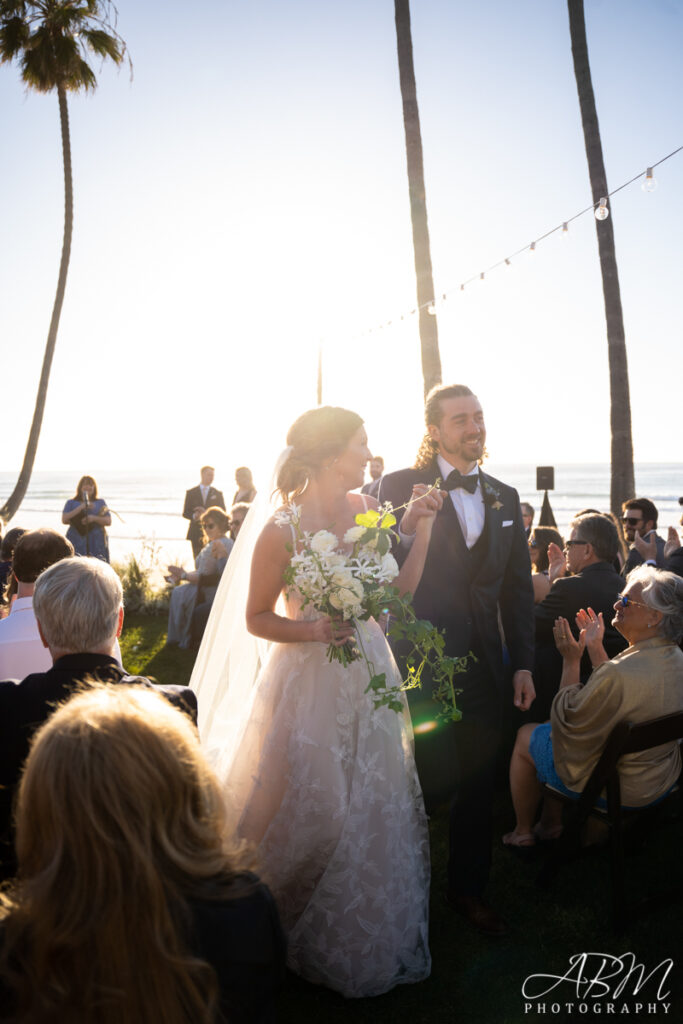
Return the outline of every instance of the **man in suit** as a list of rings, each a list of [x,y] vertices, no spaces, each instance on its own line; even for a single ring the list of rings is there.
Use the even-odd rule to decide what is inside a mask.
[[[210,507],[217,506],[224,510],[226,507],[222,492],[212,486],[215,473],[214,467],[205,466],[200,469],[200,484],[186,492],[183,513],[183,517],[190,521],[186,538],[191,541],[194,559],[198,555],[202,547],[202,531],[200,521],[201,515]]]
[[[362,486],[361,493],[370,495],[376,498],[378,493],[384,471],[384,460],[382,456],[374,455],[369,462],[369,470],[371,478],[370,482]]]
[[[122,590],[118,576],[105,561],[84,557],[71,557],[55,563],[37,578],[33,598],[33,605],[41,638],[51,655],[53,662],[50,670],[30,674],[20,682],[9,680],[0,682],[0,877],[11,875],[13,863],[13,846],[11,832],[11,811],[13,798],[29,749],[32,736],[60,702],[66,700],[83,683],[94,679],[105,683],[153,686],[145,677],[128,676],[116,660],[115,652],[123,621]],[[159,690],[172,703],[197,722],[197,696],[186,686],[159,686]]]
[[[616,526],[607,516],[597,513],[580,515],[572,521],[570,536],[565,545],[565,561],[559,571],[572,574],[555,578],[545,599],[535,606],[536,655],[534,665],[534,678],[537,695],[531,709],[532,721],[543,722],[549,718],[552,701],[558,690],[563,668],[563,660],[556,647],[553,634],[554,621],[561,616],[566,619],[573,634],[578,640],[579,630],[574,620],[580,609],[592,608],[597,614],[602,613],[605,626],[603,645],[609,657],[613,657],[628,646],[626,640],[612,625],[613,607],[618,595],[624,586],[624,579],[614,567],[619,541]],[[587,650],[582,657],[580,669],[580,682],[585,683],[593,670]],[[552,560],[550,570],[552,578],[558,570]]]
[[[529,557],[517,491],[479,470],[484,456],[486,432],[482,407],[469,387],[437,386],[427,396],[425,415],[427,430],[415,467],[383,476],[378,501],[390,501],[395,508],[425,492],[425,485],[437,485],[448,493],[437,516],[422,578],[414,596],[415,612],[445,632],[445,655],[460,656],[473,652],[477,660],[455,682],[464,689],[458,700],[463,720],[416,736],[416,760],[427,801],[446,795],[434,778],[434,760],[446,771],[451,761],[457,768],[456,794],[451,807],[447,898],[450,905],[486,935],[503,935],[506,926],[483,898],[491,863],[491,823],[497,751],[500,743],[505,703],[511,699],[520,710],[527,710],[533,699],[533,596]],[[397,512],[401,542],[397,555],[410,544],[417,518],[435,501],[428,492],[403,512]],[[505,665],[499,625],[499,611],[511,667],[512,683]],[[430,750],[436,738],[447,747],[434,756]],[[431,701],[431,718],[438,709]]]
[[[656,532],[658,517],[658,511],[653,502],[646,498],[632,498],[622,504],[622,520],[625,537],[630,545],[630,549],[622,571],[623,575],[627,577],[631,570],[646,561],[636,545],[637,539],[643,540],[646,544],[654,540],[656,547],[656,557],[648,563],[663,569],[665,561],[664,550],[665,541]]]

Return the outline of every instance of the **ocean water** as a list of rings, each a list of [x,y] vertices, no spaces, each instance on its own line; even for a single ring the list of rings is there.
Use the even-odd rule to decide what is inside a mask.
[[[98,482],[98,492],[112,511],[112,525],[108,532],[112,561],[123,561],[130,553],[147,563],[192,565],[190,544],[185,539],[187,524],[181,514],[186,489],[195,483],[183,474],[166,471],[151,470],[147,472],[102,471],[94,474]],[[555,467],[555,488],[549,496],[558,527],[564,534],[573,515],[582,508],[593,507],[603,510],[609,509],[609,466],[605,464],[560,464]],[[35,472],[21,507],[9,526],[31,528],[49,526],[62,530],[61,514],[65,501],[72,496],[80,475],[77,471]],[[683,463],[649,463],[636,465],[636,494],[652,499],[659,510],[659,532],[665,535],[668,525],[677,525],[682,511],[677,498],[683,495]],[[529,501],[539,513],[543,495],[535,489],[536,465],[489,463],[484,468],[494,476],[517,488],[522,500]],[[14,486],[16,477],[14,472],[0,472],[0,498],[3,502]],[[216,480],[227,496],[232,495],[232,484]]]

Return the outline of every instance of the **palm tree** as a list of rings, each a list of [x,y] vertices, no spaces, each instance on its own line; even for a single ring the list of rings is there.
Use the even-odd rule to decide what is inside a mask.
[[[96,76],[84,58],[91,54],[120,64],[124,58],[125,44],[114,27],[116,11],[110,0],[0,0],[0,63],[18,61],[22,80],[28,88],[41,93],[57,91],[61,128],[65,190],[65,211],[62,250],[58,281],[29,437],[19,477],[13,492],[0,511],[0,521],[7,523],[19,508],[30,481],[41,429],[49,378],[65,291],[70,255],[73,219],[73,190],[67,92],[96,89]]]
[[[437,316],[429,314],[428,308],[434,302],[434,291],[427,215],[422,146],[413,57],[409,0],[395,0],[395,17],[399,71],[406,142],[407,165],[417,287],[417,296],[423,377],[425,395],[436,384],[441,383],[441,365],[438,342]]]
[[[626,345],[614,240],[613,217],[596,222],[607,331],[611,412],[611,511],[620,516],[622,503],[635,494],[629,384]],[[592,195],[595,206],[608,194],[608,189],[588,55],[583,0],[568,0],[570,35]]]

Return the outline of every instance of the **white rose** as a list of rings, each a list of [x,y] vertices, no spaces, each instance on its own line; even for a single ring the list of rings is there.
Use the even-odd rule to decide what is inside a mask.
[[[399,569],[397,562],[391,553],[387,553],[381,560],[379,576],[382,580],[392,580],[398,575]]]
[[[354,576],[349,568],[343,568],[345,569],[340,569],[333,573],[332,578],[332,584],[337,587],[342,588],[349,588],[353,586],[354,580]]]
[[[312,550],[319,554],[325,554],[333,552],[337,546],[338,540],[336,536],[329,531],[323,530],[319,530],[312,538],[310,544]]]
[[[356,543],[363,535],[366,531],[366,527],[358,525],[347,530],[344,536],[344,542],[350,544]]]
[[[324,561],[325,567],[329,570],[333,570],[345,565],[346,563],[346,559],[344,555],[337,553],[333,553],[324,555]]]

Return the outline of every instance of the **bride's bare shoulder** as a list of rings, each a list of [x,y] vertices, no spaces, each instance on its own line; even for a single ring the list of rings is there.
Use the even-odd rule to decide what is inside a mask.
[[[377,500],[373,496],[356,492],[349,492],[347,496],[352,508],[354,512],[363,511],[366,509],[375,509],[379,508]]]

